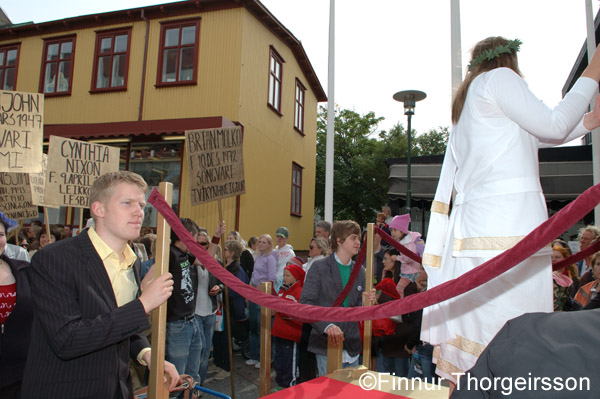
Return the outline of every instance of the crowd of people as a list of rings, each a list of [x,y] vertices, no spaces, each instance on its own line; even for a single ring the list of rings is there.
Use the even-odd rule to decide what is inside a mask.
[[[266,281],[273,283],[274,293],[284,300],[330,307],[348,281],[353,261],[365,239],[366,230],[350,220],[330,224],[322,220],[315,225],[315,236],[309,240],[307,259],[297,256],[288,241],[291,232],[283,226],[275,231],[277,247],[269,233],[249,238],[247,243],[237,231],[226,232],[225,224],[219,222],[213,235],[190,219],[184,218],[180,221],[198,243],[229,271],[242,281],[255,287]],[[234,344],[250,339],[250,358],[245,362],[248,366],[260,368],[260,307],[224,286],[188,249],[176,234],[172,233],[169,254],[169,274],[173,284],[167,303],[166,358],[178,374],[188,374],[201,384],[214,379],[226,379],[230,372],[227,324],[224,318],[229,316]],[[328,338],[343,346],[343,367],[355,366],[362,362],[362,346],[360,326],[355,322],[333,323],[325,322],[303,323],[288,315],[276,312],[272,320],[273,365],[279,387],[288,387],[326,374],[326,351]],[[6,241],[7,230],[17,224],[3,216],[0,225],[1,267],[0,292],[6,312],[0,313],[0,320],[6,329],[3,340],[14,344],[9,352],[3,351],[0,364],[3,397],[18,397],[29,341],[20,332],[31,330],[34,308],[29,280],[25,273],[29,266],[28,251]],[[419,377],[427,381],[436,381],[433,347],[420,339],[422,311],[373,321],[372,368],[378,371],[408,378]],[[399,252],[376,233],[374,237],[374,291],[371,301],[379,305],[427,290],[427,275],[422,265]],[[553,273],[555,311],[576,310],[586,307],[600,290],[600,252]],[[144,228],[136,238],[127,240],[126,263],[141,262],[139,279],[142,289],[154,280],[154,256],[156,252],[156,235],[152,229]],[[376,225],[390,234],[392,238],[419,256],[423,255],[424,241],[420,234],[409,230],[410,215],[396,215],[387,223],[379,213]],[[371,293],[365,292],[364,267],[343,306],[362,306]],[[600,238],[600,229],[592,225],[581,228],[577,240],[581,251]],[[552,242],[552,263],[557,263],[573,254],[568,242],[558,239]],[[40,247],[52,247],[65,240],[69,230],[61,226],[51,226],[58,239]],[[135,387],[146,384],[145,374],[130,369]],[[31,235],[41,240],[45,227],[35,223],[28,228],[39,233]],[[93,240],[97,235],[94,227],[83,230]],[[136,289],[135,281],[130,281],[131,291]],[[223,247],[218,245],[222,237],[226,237]],[[279,274],[282,282],[275,291]],[[119,304],[119,294],[115,288],[114,293]],[[118,277],[109,273],[111,281]],[[224,297],[226,291],[229,297],[227,302]],[[33,259],[40,260],[34,252]]]
[[[183,373],[203,385],[209,377],[222,380],[230,374],[228,328],[234,338],[248,339],[251,350],[247,366],[260,368],[260,306],[236,293],[214,277],[176,234],[171,233],[168,272],[156,277],[153,267],[156,239],[153,230],[141,231],[147,186],[142,177],[129,171],[103,174],[88,191],[92,223],[73,238],[69,227],[30,225],[25,236],[17,236],[18,245],[7,243],[7,232],[17,224],[0,213],[0,316],[2,325],[0,361],[0,397],[6,398],[74,397],[131,398],[133,390],[131,364],[153,367],[148,334],[150,312],[166,302],[167,306],[165,373],[170,377],[169,389],[174,391]],[[460,277],[512,247],[548,217],[539,179],[537,148],[543,145],[555,145],[572,139],[600,126],[600,100],[586,113],[600,78],[600,54],[597,50],[578,81],[557,107],[550,110],[529,91],[519,72],[516,54],[522,42],[493,36],[475,45],[468,73],[453,99],[452,119],[454,124],[431,212],[427,240],[410,229],[410,214],[392,215],[388,205],[373,217],[378,227],[406,249],[423,258],[421,264],[376,235],[374,239],[375,289],[366,290],[366,270],[361,268],[344,298],[340,295],[350,280],[354,260],[360,249],[365,230],[354,221],[318,222],[309,243],[309,259],[298,256],[288,242],[291,232],[283,226],[261,235],[244,240],[237,231],[227,231],[220,220],[213,235],[189,218],[180,219],[184,227],[205,250],[241,281],[258,288],[264,282],[272,283],[273,295],[302,304],[351,307],[370,306],[401,299]],[[474,393],[458,389],[457,374],[477,365],[483,373],[493,368],[484,352],[505,323],[527,313],[590,309],[600,305],[600,252],[553,272],[549,266],[571,256],[570,244],[559,238],[500,276],[468,292],[415,312],[373,321],[373,362],[375,370],[434,381],[437,375],[451,381],[450,391],[457,387],[455,398],[469,398]],[[276,313],[272,321],[273,355],[277,383],[284,388],[326,374],[327,344],[343,345],[342,361],[344,368],[360,364],[362,336],[360,323],[318,321],[303,323],[288,314]],[[600,229],[588,225],[578,232],[579,250],[583,250],[599,239]]]

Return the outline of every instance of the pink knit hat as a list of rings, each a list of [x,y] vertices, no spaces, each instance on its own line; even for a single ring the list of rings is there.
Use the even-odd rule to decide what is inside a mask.
[[[408,228],[408,226],[411,220],[409,214],[405,214],[403,215],[398,215],[394,217],[389,225],[390,229],[394,229],[399,230],[407,234],[409,233]]]

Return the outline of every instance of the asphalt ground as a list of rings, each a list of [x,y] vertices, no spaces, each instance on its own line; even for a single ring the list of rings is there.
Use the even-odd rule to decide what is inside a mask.
[[[238,352],[233,352],[233,358],[234,392],[235,396],[232,395],[230,376],[220,380],[213,379],[216,373],[211,372],[213,362],[209,360],[209,372],[204,387],[230,396],[236,399],[254,399],[259,397],[259,370],[253,366],[249,366],[245,364],[246,359]],[[275,381],[275,372],[272,368],[271,373],[271,389],[273,392],[279,387]],[[215,396],[205,393],[201,398],[214,398]]]

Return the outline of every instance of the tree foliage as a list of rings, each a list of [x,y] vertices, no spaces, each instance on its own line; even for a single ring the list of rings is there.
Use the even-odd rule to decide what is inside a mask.
[[[385,118],[377,117],[373,111],[361,115],[352,110],[335,109],[334,165],[334,185],[333,214],[334,220],[353,219],[363,226],[374,221],[374,213],[387,202],[388,180],[389,171],[384,160],[390,158],[406,157],[408,142],[405,128],[400,124],[395,125],[389,132],[383,131],[377,132],[378,124]],[[324,204],[327,125],[327,109],[320,106],[317,124],[317,146],[315,203],[316,213],[323,215]],[[424,134],[417,136],[414,129],[412,133],[411,156],[444,154],[448,136],[448,128],[441,128],[437,130],[433,129]]]

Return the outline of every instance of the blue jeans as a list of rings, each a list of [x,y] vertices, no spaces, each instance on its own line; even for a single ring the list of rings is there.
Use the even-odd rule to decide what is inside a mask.
[[[195,319],[199,327],[201,335],[202,347],[199,365],[199,370],[198,372],[201,384],[205,381],[207,375],[208,365],[214,330],[216,318],[215,313],[207,316],[203,316],[195,315]]]
[[[182,320],[167,323],[166,332],[166,360],[172,363],[180,374],[187,374],[193,377],[196,382],[200,379],[198,374],[202,349],[202,332],[195,318],[186,321]]]
[[[402,358],[403,357],[394,358],[388,357],[384,357],[380,348],[377,355],[376,367],[376,371],[384,373],[389,373],[392,375],[399,377],[407,377],[409,373],[410,357]]]
[[[249,317],[249,326],[250,330],[249,334],[250,354],[250,358],[256,361],[260,361],[260,332],[261,310],[260,306],[256,304],[249,301],[248,303]]]
[[[323,376],[327,374],[327,356],[325,355],[320,355],[316,354],[316,355],[318,374],[319,377]],[[359,365],[359,360],[357,357],[357,360],[351,363],[342,363],[342,368],[353,367],[355,367]]]
[[[419,377],[423,379],[428,382],[433,383],[437,382],[437,377],[435,373],[436,365],[432,361],[432,357],[434,346],[427,344],[422,345],[417,345],[417,352],[420,363],[422,374],[419,374],[415,369],[415,365],[414,356],[411,361],[408,378],[412,378]]]

